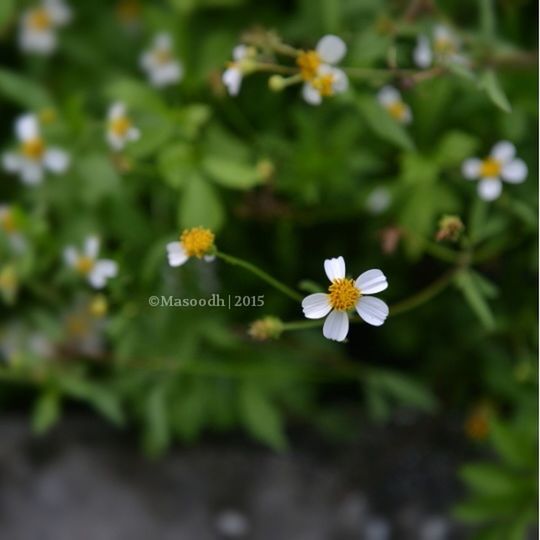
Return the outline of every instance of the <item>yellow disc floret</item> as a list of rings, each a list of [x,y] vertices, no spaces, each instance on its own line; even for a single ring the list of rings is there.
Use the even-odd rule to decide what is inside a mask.
[[[456,48],[455,44],[453,40],[446,37],[441,37],[436,39],[434,43],[434,48],[437,54],[444,56],[450,55],[456,53]]]
[[[201,227],[194,227],[196,228],[187,229],[182,232],[180,239],[180,241],[187,255],[193,257],[201,258],[210,251],[214,243],[215,235],[208,229]]]
[[[311,81],[311,85],[318,90],[321,96],[325,96],[327,97],[333,95],[334,91],[333,87],[334,81],[334,75],[330,73],[317,77]]]
[[[296,62],[300,69],[300,73],[303,80],[307,81],[311,81],[316,77],[318,69],[321,64],[321,59],[318,53],[313,50],[308,51],[303,51],[299,53]]]
[[[6,232],[4,233],[10,234],[16,232],[17,228],[18,228],[14,214],[11,210],[7,209],[4,213],[0,214],[0,227]]]
[[[483,161],[481,165],[480,172],[481,177],[488,178],[498,177],[502,167],[500,162],[492,157],[488,157]]]
[[[159,65],[163,65],[169,63],[173,58],[171,50],[167,48],[162,47],[154,50],[153,55],[154,61]]]
[[[28,158],[36,161],[42,158],[45,151],[45,146],[42,139],[38,137],[30,139],[23,142],[21,147],[21,151],[24,156]]]
[[[390,104],[387,107],[388,112],[395,120],[400,121],[404,120],[406,113],[406,108],[405,104],[401,101],[395,101]]]
[[[36,8],[31,11],[28,16],[27,23],[29,27],[33,30],[38,31],[44,31],[48,29],[52,26],[52,21],[50,16],[48,12],[45,8]]]
[[[335,310],[340,311],[345,311],[353,309],[361,295],[361,291],[357,288],[353,279],[340,278],[333,281],[329,288],[329,294],[328,294],[330,303]]]
[[[119,137],[125,137],[130,129],[132,125],[130,119],[125,116],[120,116],[111,120],[109,124],[110,131],[115,135]]]
[[[82,256],[77,259],[75,266],[76,270],[82,274],[87,274],[91,271],[94,266],[95,260],[90,257],[86,256]]]

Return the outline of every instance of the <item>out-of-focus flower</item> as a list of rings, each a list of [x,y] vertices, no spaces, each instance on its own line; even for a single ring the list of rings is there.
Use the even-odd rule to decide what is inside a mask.
[[[271,316],[267,316],[251,323],[248,330],[248,335],[253,339],[259,341],[264,341],[270,339],[275,339],[279,338],[283,330],[283,323],[279,318]]]
[[[120,0],[116,5],[116,14],[121,24],[129,30],[136,29],[140,23],[142,7],[139,0]]]
[[[24,251],[26,247],[26,241],[21,229],[20,216],[11,205],[4,204],[0,204],[0,230],[7,236],[9,243],[14,251],[19,253]]]
[[[433,39],[431,40],[426,35],[419,35],[416,46],[413,52],[413,58],[416,65],[422,68],[430,67],[434,62],[442,64],[447,63],[459,63],[464,64],[468,62],[466,57],[458,53],[461,45],[459,38],[451,29],[443,25],[436,25],[433,31]]]
[[[166,247],[167,251],[169,266],[177,267],[183,265],[190,257],[203,258],[208,262],[214,260],[215,256],[213,252],[215,236],[211,230],[201,227],[194,227],[196,228],[187,229],[182,232],[179,241],[168,243]]]
[[[402,236],[402,230],[398,227],[394,226],[390,226],[379,230],[379,236],[381,245],[381,249],[384,254],[389,255],[393,254],[396,250],[398,246]]]
[[[345,42],[336,35],[325,35],[319,41],[315,50],[302,51],[298,56],[296,61],[299,68],[301,77],[304,82],[302,94],[307,103],[314,105],[319,105],[323,98],[346,91],[348,87],[348,78],[345,72],[335,66],[345,56],[347,49]]]
[[[126,112],[126,107],[124,103],[116,102],[110,106],[108,113],[107,130],[106,138],[110,146],[115,150],[122,150],[127,142],[138,140],[140,137],[140,133],[139,129],[135,127]]]
[[[392,199],[390,192],[387,188],[383,187],[377,187],[370,192],[366,200],[366,209],[372,214],[377,215],[382,213],[387,210],[391,203]]]
[[[436,240],[439,241],[447,240],[452,242],[456,242],[459,238],[465,227],[461,219],[457,216],[450,215],[446,215],[441,218],[438,225],[438,230],[436,234]]]
[[[3,167],[9,172],[18,174],[22,182],[28,185],[40,184],[46,171],[59,174],[64,172],[69,165],[69,157],[67,153],[56,147],[47,148],[40,132],[40,127],[37,117],[32,114],[25,114],[17,119],[15,125],[15,131],[20,143],[18,151],[3,153]]]
[[[57,36],[56,32],[57,28],[64,26],[71,20],[72,15],[69,6],[61,0],[42,0],[41,4],[25,10],[20,21],[19,40],[20,47],[23,51],[30,52],[42,55],[49,55],[54,52],[57,46]]]
[[[0,297],[8,304],[12,304],[15,300],[18,291],[19,283],[19,279],[15,267],[10,264],[0,268]]]
[[[524,182],[527,176],[528,171],[527,166],[523,160],[515,157],[516,151],[515,147],[510,141],[502,141],[494,145],[489,156],[483,160],[476,158],[472,158],[465,160],[462,166],[462,172],[464,177],[468,180],[479,180],[478,187],[478,194],[483,200],[490,201],[497,199],[500,195],[502,190],[502,184],[501,180],[513,184],[518,184]]]
[[[376,326],[382,325],[388,316],[389,309],[385,302],[370,295],[383,291],[388,287],[387,279],[380,269],[372,269],[363,273],[355,280],[346,277],[344,258],[340,257],[325,260],[324,264],[325,272],[331,283],[328,293],[317,293],[307,296],[302,302],[303,313],[308,319],[319,319],[327,316],[323,328],[323,335],[329,340],[342,341],[346,338],[349,327],[348,311],[355,309],[363,320],[369,324]]]
[[[410,108],[407,104],[403,102],[400,92],[395,88],[391,86],[385,86],[378,91],[377,99],[384,109],[385,108],[392,118],[398,122],[404,124],[409,124],[412,120],[412,113]]]
[[[117,262],[109,259],[97,259],[100,245],[99,240],[96,236],[90,236],[86,238],[83,251],[79,252],[75,247],[71,246],[66,247],[64,251],[64,258],[67,264],[86,278],[92,287],[99,289],[104,287],[109,279],[115,277],[118,272]]]
[[[493,409],[491,405],[485,402],[477,405],[473,408],[466,420],[464,428],[466,434],[470,439],[480,441],[486,439],[489,433],[489,424],[493,414]]]
[[[9,365],[15,366],[26,360],[48,360],[54,358],[56,349],[52,341],[45,335],[41,331],[25,327],[21,322],[17,321],[0,329],[0,361],[3,361]]]
[[[255,48],[241,44],[234,47],[232,55],[233,57],[233,61],[229,63],[227,69],[223,72],[222,79],[223,84],[226,86],[229,95],[234,96],[238,95],[241,87],[243,76],[252,72],[255,67],[255,63],[254,60],[257,54],[257,52]]]
[[[174,55],[172,37],[166,33],[160,33],[155,37],[150,50],[144,52],[141,57],[141,67],[146,73],[152,85],[159,88],[173,84],[181,80],[183,73],[183,67],[181,63]]]

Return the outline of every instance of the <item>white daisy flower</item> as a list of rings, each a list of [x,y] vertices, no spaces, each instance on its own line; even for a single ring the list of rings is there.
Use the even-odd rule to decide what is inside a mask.
[[[0,228],[8,238],[11,248],[15,251],[19,253],[23,252],[26,248],[26,240],[20,230],[20,226],[18,222],[17,215],[12,206],[7,204],[0,204]]]
[[[458,54],[461,44],[458,37],[449,27],[442,25],[437,25],[434,29],[432,42],[427,36],[423,35],[418,37],[417,44],[413,52],[413,58],[416,65],[422,68],[427,68],[431,66],[434,61],[438,63],[467,63],[467,59],[462,55]]]
[[[100,245],[99,239],[95,236],[90,236],[86,238],[83,251],[79,252],[75,247],[71,246],[66,247],[64,251],[64,256],[65,262],[79,273],[85,276],[92,287],[99,289],[103,288],[106,284],[107,280],[116,276],[118,272],[118,267],[115,261],[108,259],[97,259]]]
[[[19,41],[19,45],[23,51],[44,55],[49,55],[57,48],[57,40],[56,29],[65,25],[70,21],[72,15],[69,6],[61,0],[42,0],[40,5],[26,10],[23,14],[20,22]]]
[[[151,84],[158,88],[173,84],[181,80],[183,73],[183,67],[181,63],[174,55],[172,37],[166,33],[161,33],[156,36],[150,49],[142,54],[140,61],[142,69],[146,72]]]
[[[302,94],[307,103],[317,105],[322,102],[322,98],[346,91],[348,87],[348,78],[345,72],[334,66],[345,57],[347,50],[345,42],[336,35],[325,35],[319,41],[315,50],[303,51],[298,55],[296,62],[300,69],[300,74],[304,82]]]
[[[490,201],[497,199],[500,195],[502,190],[502,180],[512,184],[518,184],[525,181],[528,171],[527,166],[523,160],[515,157],[516,151],[515,147],[510,141],[501,141],[494,145],[489,156],[483,160],[476,158],[472,158],[465,160],[462,166],[462,172],[464,177],[469,180],[479,180],[478,187],[478,194],[483,200]]]
[[[409,124],[412,120],[412,113],[410,107],[403,102],[400,92],[396,88],[387,85],[380,89],[376,98],[383,108],[385,108],[392,118],[398,122],[404,124]]]
[[[363,320],[369,324],[379,326],[383,324],[389,313],[389,309],[386,303],[379,299],[368,295],[384,291],[388,286],[387,279],[380,269],[371,269],[361,274],[356,280],[346,278],[345,265],[344,259],[341,257],[325,260],[324,267],[327,276],[331,282],[328,293],[317,293],[307,296],[302,302],[302,307],[305,316],[310,319],[319,319],[327,316],[323,328],[323,335],[329,340],[342,341],[346,338],[349,327],[348,311],[355,309]]]
[[[372,214],[377,215],[382,213],[387,210],[391,203],[392,199],[390,191],[385,187],[377,187],[370,192],[366,200],[366,209]]]
[[[222,81],[228,91],[229,95],[234,96],[238,95],[241,87],[243,76],[248,73],[253,69],[253,60],[256,55],[256,49],[242,44],[235,46],[232,54],[233,60],[222,74]]]
[[[169,265],[175,267],[183,265],[191,257],[202,258],[209,263],[214,260],[215,256],[212,252],[214,248],[214,243],[215,235],[208,229],[201,227],[194,227],[196,228],[187,229],[183,231],[180,237],[180,241],[172,242],[168,243],[166,247],[167,251]]]
[[[116,102],[110,106],[108,113],[106,138],[110,146],[115,150],[122,150],[128,141],[137,141],[140,137],[140,133],[139,129],[133,126],[132,122],[126,113],[126,107],[124,103]]]
[[[40,127],[37,117],[32,114],[25,114],[17,119],[15,126],[15,131],[20,143],[19,152],[8,152],[3,154],[3,165],[5,170],[12,173],[18,173],[22,182],[28,185],[40,184],[43,179],[45,171],[59,174],[65,171],[69,165],[69,157],[67,153],[56,147],[47,148],[40,133]]]

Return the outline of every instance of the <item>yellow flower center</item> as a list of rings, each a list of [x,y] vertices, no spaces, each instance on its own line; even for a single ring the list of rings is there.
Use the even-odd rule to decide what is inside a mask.
[[[481,165],[480,172],[481,177],[488,178],[498,177],[502,167],[500,162],[492,157],[488,157],[483,161]]]
[[[72,314],[67,317],[66,325],[67,329],[67,333],[73,338],[78,338],[83,337],[89,333],[89,323],[88,319],[81,314]]]
[[[45,8],[36,8],[31,11],[28,16],[27,24],[32,30],[39,31],[43,31],[49,29],[52,25],[52,21],[50,16],[48,12]]]
[[[109,124],[109,128],[111,132],[115,135],[119,137],[125,137],[130,129],[132,125],[130,119],[124,116],[119,116],[119,117],[112,119]]]
[[[390,115],[397,121],[401,121],[405,118],[406,114],[406,108],[405,104],[401,101],[395,101],[388,105],[387,109]]]
[[[96,318],[100,318],[104,317],[107,313],[108,309],[108,304],[106,298],[102,295],[96,295],[91,301],[88,308],[90,315]]]
[[[159,65],[163,65],[169,63],[172,59],[172,53],[170,49],[166,48],[158,48],[153,51],[153,57],[155,62]]]
[[[334,92],[333,87],[334,79],[334,75],[330,74],[327,74],[317,77],[311,81],[311,85],[318,90],[321,96],[331,96]]]
[[[198,258],[201,258],[210,251],[213,245],[215,236],[210,230],[202,227],[195,227],[195,228],[184,230],[181,235],[180,240],[184,249],[188,256],[194,256]]]
[[[75,266],[76,270],[82,274],[87,274],[91,271],[94,266],[95,262],[91,257],[86,256],[82,256],[77,259]]]
[[[37,137],[23,142],[21,149],[22,154],[26,157],[33,160],[38,160],[42,158],[45,151],[45,146],[41,138]]]
[[[444,56],[452,54],[456,52],[456,48],[454,42],[450,39],[446,37],[440,38],[435,40],[434,45],[435,52],[440,55]]]
[[[17,230],[17,226],[15,218],[12,211],[8,210],[0,215],[0,225],[5,232],[9,234],[13,233]]]
[[[303,51],[299,53],[296,62],[300,69],[300,73],[303,80],[307,81],[311,81],[316,77],[318,69],[321,63],[321,59],[318,53],[313,50],[308,51]]]
[[[333,281],[329,288],[329,294],[328,294],[330,303],[335,310],[340,311],[345,311],[353,309],[361,295],[361,291],[357,288],[353,279],[340,278]]]

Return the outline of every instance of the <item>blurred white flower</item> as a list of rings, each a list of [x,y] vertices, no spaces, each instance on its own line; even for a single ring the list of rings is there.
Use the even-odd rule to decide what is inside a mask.
[[[349,327],[348,311],[355,309],[363,320],[369,324],[379,326],[383,324],[389,313],[389,309],[385,302],[370,295],[383,291],[388,287],[387,279],[380,269],[371,269],[361,274],[356,280],[346,278],[345,265],[344,259],[341,257],[325,260],[324,265],[326,274],[331,283],[328,293],[317,293],[307,296],[302,302],[303,313],[308,319],[319,319],[327,316],[323,328],[323,335],[329,340],[342,341],[346,338]]]
[[[413,52],[413,58],[416,65],[422,68],[427,68],[431,66],[434,61],[438,63],[459,63],[464,64],[468,63],[468,59],[464,56],[459,54],[459,50],[461,45],[459,38],[451,29],[443,25],[436,25],[433,31],[433,37],[432,42],[426,35],[419,35],[416,46]]]
[[[3,154],[3,166],[6,171],[19,174],[21,181],[28,185],[35,185],[42,182],[46,170],[55,173],[63,173],[69,165],[69,157],[67,153],[56,147],[47,148],[40,132],[40,126],[37,117],[32,114],[25,114],[17,119],[15,125],[15,131],[20,143],[18,152],[7,152]]]
[[[109,259],[97,259],[100,245],[99,240],[96,236],[90,236],[85,239],[84,248],[81,253],[73,246],[66,247],[64,251],[64,256],[65,262],[79,273],[86,277],[91,286],[97,289],[104,288],[109,278],[115,277],[118,272],[117,262]]]
[[[181,80],[183,76],[183,67],[181,63],[174,55],[172,37],[166,33],[160,33],[155,37],[150,50],[143,53],[140,60],[142,69],[145,71],[151,84],[158,88],[173,84]]]
[[[387,188],[383,187],[377,187],[370,192],[366,200],[366,209],[371,213],[375,215],[383,213],[390,206],[391,202],[391,196],[390,192]]]
[[[57,48],[57,37],[56,32],[57,28],[64,26],[71,20],[72,14],[68,5],[61,0],[42,0],[41,4],[25,10],[21,18],[19,34],[19,45],[23,51],[44,55],[50,55]]]
[[[18,222],[17,215],[13,207],[7,204],[0,204],[0,228],[7,237],[10,244],[13,250],[20,253],[26,249],[26,240],[20,229],[20,225]]]
[[[412,113],[410,108],[407,104],[403,102],[400,92],[396,88],[387,85],[380,89],[377,96],[378,101],[387,111],[393,119],[402,124],[409,124],[412,120]]]
[[[135,127],[126,112],[126,107],[124,103],[116,102],[110,106],[108,113],[106,138],[110,146],[115,150],[122,150],[127,142],[138,140],[140,137],[140,133],[139,129]]]
[[[345,42],[336,35],[325,35],[319,41],[315,50],[303,51],[298,55],[297,61],[304,84],[302,94],[306,102],[313,105],[319,105],[324,97],[328,97],[346,91],[348,87],[348,78],[345,72],[335,66],[345,56],[347,49]]]
[[[488,157],[482,160],[477,158],[472,158],[465,160],[462,166],[462,172],[464,177],[468,180],[479,180],[478,187],[478,194],[483,200],[490,201],[497,199],[500,195],[502,190],[502,180],[512,184],[518,184],[524,182],[527,176],[528,171],[527,166],[523,160],[515,157],[516,151],[515,147],[510,141],[501,141],[494,145]]]
[[[183,231],[180,237],[180,241],[172,242],[168,243],[166,247],[167,251],[169,265],[175,267],[183,265],[191,257],[202,258],[209,263],[214,260],[215,256],[212,252],[214,248],[214,243],[215,235],[208,229],[201,227],[194,227],[196,228],[187,229]]]
[[[44,334],[41,331],[25,327],[21,321],[15,321],[0,329],[0,360],[10,365],[14,365],[19,363],[23,360],[30,360],[53,359],[55,352],[55,347],[52,341]]]
[[[234,60],[228,65],[227,69],[223,72],[222,81],[231,96],[235,96],[239,93],[243,77],[245,74],[250,72],[253,68],[253,60],[256,55],[256,49],[242,44],[235,46],[232,55]]]

